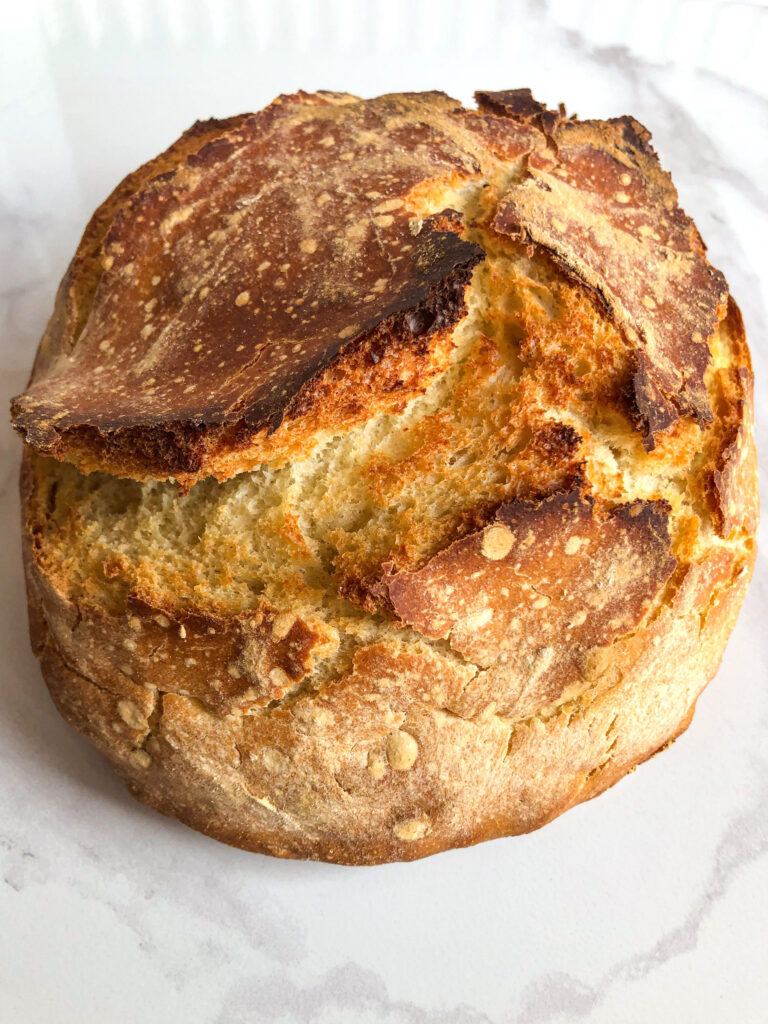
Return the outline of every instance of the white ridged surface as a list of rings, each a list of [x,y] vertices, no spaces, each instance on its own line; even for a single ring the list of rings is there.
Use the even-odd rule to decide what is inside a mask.
[[[468,3],[457,0],[422,0],[410,3],[398,0],[281,0],[91,0],[39,0],[40,21],[47,40],[54,47],[80,42],[92,47],[140,47],[151,42],[181,46],[204,37],[217,48],[246,46],[259,54],[271,48],[300,53],[320,46],[325,53],[393,53],[396,40],[409,40],[413,53],[426,54],[464,47],[474,51],[515,48],[531,19],[545,9],[547,23],[582,35],[596,48],[620,47],[651,62],[674,61],[683,66],[709,70],[747,88],[761,88],[765,81],[764,55],[768,46],[768,10],[764,3],[727,0],[553,0],[547,5],[484,0]]]
[[[533,836],[486,845],[408,866],[358,870],[271,861],[222,847],[132,803],[92,749],[64,726],[51,705],[28,646],[17,534],[17,439],[5,427],[0,450],[1,579],[0,776],[0,1024],[240,1024],[246,1022],[337,1024],[535,1024],[539,1022],[763,1024],[768,1004],[765,927],[768,911],[768,587],[765,554],[719,677],[703,697],[690,733],[613,790]],[[282,91],[328,87],[370,94],[397,89],[442,88],[468,102],[473,89],[530,85],[539,97],[591,117],[632,112],[653,130],[655,143],[744,311],[758,374],[759,445],[768,453],[765,253],[768,163],[768,11],[764,4],[601,0],[410,2],[254,2],[51,0],[3,4],[0,68],[0,365],[8,396],[21,390],[58,281],[89,213],[119,179],[199,117],[258,108]]]

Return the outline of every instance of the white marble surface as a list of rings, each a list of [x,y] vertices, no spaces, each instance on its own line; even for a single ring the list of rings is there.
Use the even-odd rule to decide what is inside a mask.
[[[274,861],[225,848],[132,802],[93,750],[59,721],[28,648],[17,529],[17,440],[4,427],[0,463],[0,581],[0,1024],[275,1022],[453,1024],[561,1022],[761,1022],[768,1019],[768,583],[765,554],[718,678],[702,698],[692,728],[676,745],[598,800],[572,811],[540,833],[405,865],[363,870]],[[2,3],[0,202],[0,366],[6,395],[20,391],[64,265],[89,212],[120,177],[198,117],[257,108],[279,91],[326,86],[373,94],[390,89],[441,87],[466,100],[474,88],[531,85],[539,97],[596,117],[631,112],[652,128],[657,147],[744,311],[757,369],[759,441],[768,453],[765,251],[768,234],[768,81],[762,61],[768,14],[763,5],[571,3],[312,3],[220,4],[211,20],[203,3],[43,4],[41,29],[34,7]]]

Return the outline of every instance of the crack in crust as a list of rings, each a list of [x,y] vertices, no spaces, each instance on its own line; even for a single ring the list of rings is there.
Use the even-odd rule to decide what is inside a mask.
[[[329,364],[344,365],[361,346],[403,351],[410,336],[418,340],[425,379],[436,373],[424,344],[455,326],[464,312],[462,289],[482,250],[453,233],[463,231],[461,215],[442,215],[439,223],[417,214],[443,191],[499,180],[500,158],[518,169],[504,179],[489,219],[494,230],[538,247],[589,290],[619,325],[635,355],[625,400],[648,449],[682,416],[706,426],[713,419],[704,382],[710,337],[725,308],[725,279],[707,263],[700,237],[679,206],[669,176],[661,170],[645,129],[631,118],[581,122],[538,104],[527,90],[477,94],[479,112],[465,110],[441,94],[390,96],[368,101],[322,93],[282,97],[261,113],[193,127],[167,154],[128,178],[95,216],[66,277],[28,390],[13,402],[14,426],[38,452],[73,461],[86,471],[98,469],[138,478],[174,476],[185,486],[210,473],[225,479],[275,452],[280,425],[292,426],[285,438],[309,444],[321,418],[336,429],[350,422],[345,408],[320,409],[312,398]],[[370,406],[387,409],[392,393],[370,389]],[[314,179],[305,176],[311,158]]]
[[[499,204],[492,223],[496,230],[527,240],[547,251],[564,273],[578,276],[611,314],[637,352],[627,398],[647,448],[653,450],[657,436],[682,416],[690,416],[703,427],[713,420],[703,376],[710,359],[708,343],[726,310],[727,286],[723,275],[709,265],[699,233],[680,207],[669,175],[661,170],[647,130],[630,116],[602,122],[569,120],[537,103],[526,90],[515,93],[476,94],[480,104],[517,120],[539,124],[551,145],[529,155],[526,178],[512,185]]]

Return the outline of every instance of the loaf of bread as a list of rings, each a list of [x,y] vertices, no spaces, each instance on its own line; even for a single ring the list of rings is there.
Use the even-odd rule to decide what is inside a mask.
[[[164,153],[129,176],[94,214],[62,282],[27,391],[13,401],[12,419],[23,440],[24,547],[32,636],[50,692],[63,717],[107,755],[138,799],[217,839],[258,852],[357,864],[409,859],[539,827],[568,808],[601,792],[679,735],[691,721],[697,697],[716,671],[752,574],[757,510],[751,367],[740,314],[639,123],[630,117],[582,122],[516,91],[477,94],[477,110],[435,92],[364,99],[328,92],[281,97],[260,113],[197,124]]]

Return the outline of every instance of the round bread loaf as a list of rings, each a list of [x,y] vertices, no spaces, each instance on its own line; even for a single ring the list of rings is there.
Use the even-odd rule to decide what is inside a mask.
[[[437,92],[365,100],[332,92],[281,97],[259,114],[197,124],[166,152],[128,177],[95,213],[63,281],[25,393],[13,401],[13,422],[23,438],[24,545],[33,641],[58,710],[108,757],[140,800],[220,840],[259,852],[356,864],[409,859],[535,828],[606,788],[681,733],[721,658],[753,569],[757,506],[750,361],[739,313],[639,124],[631,118],[581,122],[518,91],[477,94],[477,110]]]

